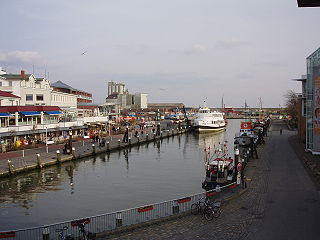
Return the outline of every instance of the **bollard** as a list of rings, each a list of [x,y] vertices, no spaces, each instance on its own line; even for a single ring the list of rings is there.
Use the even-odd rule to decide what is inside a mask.
[[[93,151],[92,149],[92,154],[95,155],[96,151],[95,145],[93,144],[92,143],[92,147]]]
[[[46,153],[49,153],[48,144],[46,147]]]
[[[48,227],[44,227],[42,231],[42,240],[50,240],[49,236],[50,232]]]
[[[140,142],[140,136],[139,135],[137,136],[138,142],[139,144]]]
[[[161,131],[160,133],[160,137],[162,140],[163,136],[163,131]]]
[[[148,134],[146,134],[146,141],[148,141]]]
[[[121,212],[117,212],[116,215],[116,227],[121,227],[122,225],[122,213]]]
[[[129,144],[130,146],[131,144],[131,137],[128,138]]]
[[[72,151],[73,159],[75,159],[76,158],[75,153],[75,147],[72,147]]]
[[[107,151],[110,151],[110,142],[108,140],[106,144],[107,144]]]
[[[25,155],[25,150],[22,150],[22,156],[24,159]]]
[[[36,160],[38,168],[42,169],[40,168],[42,168],[41,158],[40,160],[40,155],[38,152],[36,155]]]
[[[122,140],[118,139],[118,147],[120,147],[121,143],[121,141]]]
[[[154,132],[153,134],[153,138],[155,141],[156,137],[156,134]]]
[[[10,160],[8,160],[8,169],[10,174],[12,174],[14,172],[13,165],[12,165]]]
[[[82,146],[86,145],[85,144],[84,139],[82,142]]]
[[[235,151],[234,163],[235,171],[236,171],[235,174],[237,177],[237,167],[239,160],[240,152],[238,148],[236,148]]]
[[[57,163],[61,162],[61,159],[60,150],[58,150],[56,151],[57,157]]]

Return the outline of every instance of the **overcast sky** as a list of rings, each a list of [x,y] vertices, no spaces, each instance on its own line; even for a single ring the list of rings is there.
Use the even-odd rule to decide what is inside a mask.
[[[34,63],[36,77],[43,77],[46,69],[52,82],[60,80],[76,88],[92,92],[96,103],[102,103],[107,95],[107,81],[124,82],[131,93],[142,92],[149,94],[149,102],[182,102],[189,106],[201,106],[205,97],[209,106],[220,106],[223,95],[226,106],[243,106],[246,98],[249,106],[257,106],[260,96],[264,106],[283,106],[283,95],[288,90],[302,91],[299,83],[289,80],[299,77],[306,72],[306,57],[320,46],[320,32],[316,25],[319,21],[320,8],[298,8],[295,0],[161,0],[56,0],[52,1],[34,0],[1,0],[0,11],[1,26],[0,35],[0,66],[10,73],[17,73],[24,68],[30,74]]]

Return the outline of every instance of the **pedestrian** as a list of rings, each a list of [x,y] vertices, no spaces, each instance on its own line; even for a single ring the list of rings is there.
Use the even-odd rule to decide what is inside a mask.
[[[280,135],[282,135],[282,128],[280,128]]]

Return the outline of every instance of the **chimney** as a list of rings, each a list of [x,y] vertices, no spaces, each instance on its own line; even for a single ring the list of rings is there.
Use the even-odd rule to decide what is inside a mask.
[[[25,71],[23,70],[21,70],[21,79],[24,80],[25,78]]]

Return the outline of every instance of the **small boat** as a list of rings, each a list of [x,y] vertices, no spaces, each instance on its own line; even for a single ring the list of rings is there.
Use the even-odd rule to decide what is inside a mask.
[[[202,184],[202,188],[208,191],[213,189],[219,187],[226,185],[230,183],[234,180],[235,176],[234,159],[228,156],[227,146],[225,142],[220,148],[214,149],[212,156],[210,152],[210,147],[205,149],[205,165],[206,177]]]
[[[207,107],[203,107],[199,108],[198,112],[194,115],[194,119],[192,121],[192,125],[195,131],[202,132],[216,132],[225,130],[226,126],[226,124],[223,113],[216,111],[212,111]]]
[[[241,122],[240,132],[235,136],[234,141],[235,144],[241,147],[250,147],[251,144],[256,142],[257,140],[257,136],[254,131],[253,127],[253,123],[250,121],[243,121],[245,122]]]

